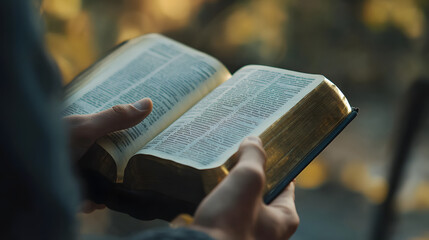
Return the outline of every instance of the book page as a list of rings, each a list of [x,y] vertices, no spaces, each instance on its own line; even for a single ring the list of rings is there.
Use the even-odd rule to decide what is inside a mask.
[[[154,104],[152,113],[141,123],[130,129],[116,132],[104,137],[97,141],[114,159],[118,167],[118,181],[120,181],[128,159],[150,140],[158,134],[218,85],[230,78],[230,73],[220,62],[213,58],[160,35],[150,34],[130,41],[124,46],[120,48],[120,53],[114,52],[114,57],[108,56],[113,60],[105,61],[90,76],[91,80],[84,87],[67,98],[65,104],[64,115],[95,113],[109,108],[115,105],[132,103],[142,98],[147,97],[151,98]]]
[[[258,136],[282,116],[306,95],[323,81],[324,77],[320,75],[305,74],[281,69],[261,66],[247,66],[238,71],[227,81],[218,87],[165,130],[146,145],[138,154],[153,155],[199,169],[207,169],[220,166],[238,150],[238,146],[245,137],[251,135]]]

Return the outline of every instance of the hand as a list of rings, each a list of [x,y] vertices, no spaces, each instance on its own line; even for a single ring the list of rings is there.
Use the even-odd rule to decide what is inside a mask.
[[[71,159],[75,162],[80,159],[95,142],[99,138],[112,132],[132,127],[140,122],[149,115],[153,106],[151,99],[145,98],[132,104],[117,105],[109,109],[97,113],[85,115],[74,115],[65,117],[64,119],[69,128],[70,138],[70,149]],[[97,209],[101,209],[105,208],[105,204],[97,204],[86,199],[83,203],[81,208],[84,213],[89,213]]]
[[[196,211],[194,222],[189,227],[206,232],[217,239],[288,239],[296,230],[299,223],[299,218],[296,211],[294,200],[294,182],[290,183],[285,189],[271,204],[267,205],[263,203],[262,198],[263,191],[265,184],[265,177],[264,168],[266,156],[259,138],[255,137],[248,137],[242,143],[239,150],[240,154],[240,160],[227,177],[205,198]]]
[[[74,161],[79,160],[95,142],[99,138],[112,132],[129,128],[134,126],[139,123],[149,115],[152,110],[153,105],[151,100],[148,98],[144,98],[132,104],[125,104],[113,106],[112,108],[97,113],[85,115],[73,115],[65,117],[64,119],[69,128],[70,140],[70,152]]]

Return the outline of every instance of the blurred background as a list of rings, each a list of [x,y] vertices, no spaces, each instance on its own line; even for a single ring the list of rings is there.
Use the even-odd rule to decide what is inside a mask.
[[[261,64],[310,73],[319,73],[336,83],[348,98],[352,106],[360,107],[359,115],[350,125],[297,179],[296,202],[301,219],[301,224],[293,239],[367,239],[371,236],[378,206],[385,200],[389,185],[388,178],[397,139],[407,90],[419,76],[429,76],[429,0],[419,0],[228,0],[43,0],[40,10],[45,22],[45,38],[48,49],[60,67],[65,84],[117,44],[125,40],[152,32],[161,33],[218,58],[232,73],[246,64]],[[426,116],[413,142],[410,154],[403,169],[404,173],[394,205],[396,215],[391,236],[395,239],[429,239],[429,124],[428,109],[422,109]],[[85,236],[100,236],[104,235],[125,236],[152,227],[168,225],[163,221],[141,222],[123,214],[107,210],[98,210],[89,215],[79,214],[81,221],[81,233]]]

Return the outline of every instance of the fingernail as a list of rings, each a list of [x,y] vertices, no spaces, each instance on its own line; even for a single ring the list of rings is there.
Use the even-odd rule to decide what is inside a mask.
[[[143,99],[142,99],[133,103],[132,105],[136,108],[141,111],[144,111],[149,109],[151,105],[151,100],[149,98],[145,98]]]
[[[246,137],[246,140],[249,141],[256,143],[260,145],[262,145],[262,142],[259,137],[253,136],[250,136]]]

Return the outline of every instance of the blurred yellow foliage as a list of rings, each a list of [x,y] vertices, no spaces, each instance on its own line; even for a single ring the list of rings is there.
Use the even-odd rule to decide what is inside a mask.
[[[239,9],[231,15],[230,15],[225,23],[225,29],[224,36],[227,42],[231,45],[240,45],[246,43],[254,37],[256,31],[255,24],[253,20],[252,15],[250,12],[243,9]]]
[[[44,0],[42,7],[42,12],[51,17],[47,20],[57,19],[61,21],[60,28],[46,34],[46,39],[49,50],[57,61],[66,83],[99,57],[100,51],[105,53],[106,49],[95,48],[97,40],[93,27],[97,18],[90,18],[88,10],[83,7],[86,0]],[[283,55],[287,45],[285,39],[285,27],[287,20],[285,5],[289,1],[272,0],[264,1],[252,0],[245,4],[236,4],[225,18],[223,26],[219,35],[221,39],[222,52],[229,47],[235,48],[239,46],[251,44],[262,59],[268,61],[274,61]],[[117,12],[115,12],[116,24],[111,26],[111,31],[117,32],[116,41],[114,38],[112,44],[121,42],[151,32],[166,32],[184,28],[190,25],[201,8],[202,4],[213,0],[125,0],[117,4]]]
[[[413,188],[403,189],[402,195],[400,195],[399,200],[397,204],[398,209],[402,212],[406,212],[416,210],[425,210],[429,209],[429,181],[425,179],[413,184]]]
[[[363,12],[363,18],[365,23],[374,28],[381,29],[389,23],[393,24],[404,32],[408,37],[413,38],[417,38],[421,36],[423,32],[424,26],[424,15],[421,9],[420,10],[414,0],[367,0],[364,5]]]
[[[418,209],[429,209],[429,181],[423,181],[416,187],[415,194],[414,198],[415,200],[415,208]]]
[[[156,1],[151,1],[152,3],[157,5],[156,7],[158,8],[160,13],[166,17],[173,20],[178,21],[184,22],[190,18],[193,2],[195,3],[195,1],[189,0],[179,0],[181,1],[173,0],[158,0]]]
[[[341,180],[344,185],[348,188],[354,191],[361,191],[364,187],[364,181],[369,178],[368,177],[368,170],[366,165],[365,164],[358,161],[354,161],[345,165],[341,172]]]
[[[260,57],[266,61],[272,60],[282,54],[286,48],[285,33],[287,18],[285,7],[288,1],[271,0],[265,1],[252,0],[245,4],[237,4],[226,17],[222,31],[221,47],[223,51],[225,48],[236,48],[237,46],[241,46],[254,44]]]
[[[368,182],[368,185],[363,187],[362,190],[363,194],[372,202],[378,204],[384,201],[385,198],[387,194],[388,189],[388,185],[385,178],[379,176],[372,177],[371,176]]]
[[[296,179],[296,183],[298,187],[305,188],[315,188],[321,186],[326,180],[328,175],[328,171],[326,166],[325,165],[321,160],[322,159],[317,159],[311,163],[300,173]]]
[[[387,193],[388,187],[387,183],[385,179],[379,176],[370,176],[369,169],[368,165],[359,161],[354,161],[349,163],[342,169],[341,174],[341,182],[348,188],[354,191],[359,192],[363,194],[372,202],[376,203],[380,203],[384,200]]]
[[[43,3],[42,7],[43,11],[56,17],[60,19],[66,20],[75,17],[80,13],[82,4],[81,0],[66,0],[68,1],[62,0],[44,0]]]
[[[63,77],[65,83],[69,82],[72,78],[81,72],[85,68],[95,61],[94,35],[93,34],[92,24],[88,12],[82,11],[76,16],[66,22],[64,32],[63,34],[57,33],[49,33],[45,34],[46,43],[49,50],[57,62],[62,73]]]
[[[93,27],[97,19],[91,18],[88,11],[82,7],[85,0],[43,0],[42,13],[49,16],[48,21],[56,22],[58,29],[54,32],[48,32],[45,36],[48,48],[51,53],[57,62],[63,75],[64,81],[66,83],[95,61],[101,51],[105,53],[106,49],[100,49],[95,46],[97,40],[95,34]],[[116,23],[111,26],[111,31],[118,32],[116,40],[112,41],[117,43],[151,32],[162,32],[174,30],[182,28],[188,25],[200,8],[202,4],[209,0],[183,0],[179,1],[173,0],[125,0],[117,4],[120,6],[115,13]],[[62,24],[57,24],[59,20]]]
[[[146,33],[155,32],[163,32],[180,29],[187,26],[199,10],[202,4],[207,1],[201,0],[183,0],[179,1],[175,0],[153,0],[149,1],[147,0],[143,1],[137,0],[128,0],[124,6],[124,11],[120,14],[118,27],[119,33],[117,41],[118,43],[131,38],[139,36]]]

